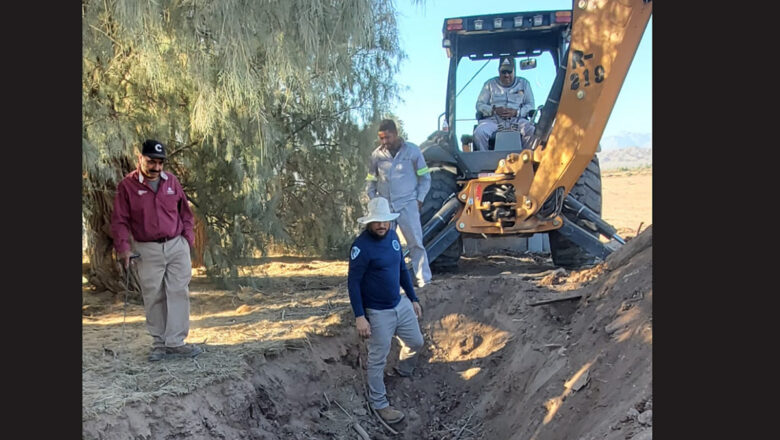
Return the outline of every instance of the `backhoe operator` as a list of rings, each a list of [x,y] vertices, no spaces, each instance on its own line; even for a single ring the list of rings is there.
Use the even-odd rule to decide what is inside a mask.
[[[525,78],[515,76],[515,61],[513,57],[501,57],[499,63],[499,75],[485,82],[476,102],[476,107],[479,123],[474,132],[474,151],[488,150],[490,136],[497,131],[499,124],[517,124],[524,146],[528,145],[535,128],[525,117],[530,110],[534,109],[534,99],[530,84]]]

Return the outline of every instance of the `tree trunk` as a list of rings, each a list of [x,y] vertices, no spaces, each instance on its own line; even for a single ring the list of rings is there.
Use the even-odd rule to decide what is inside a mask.
[[[195,237],[192,252],[192,268],[205,267],[204,256],[205,249],[207,248],[207,239],[205,222],[197,212],[193,209],[194,217],[194,235]]]
[[[89,268],[87,279],[98,291],[110,291],[117,294],[124,293],[126,289],[126,273],[120,264],[116,261],[110,228],[115,186],[107,182],[102,182],[102,188],[86,190],[84,203],[89,207],[87,218],[87,229]],[[129,280],[129,297],[137,301],[141,300],[139,280],[135,271],[131,270]],[[93,182],[92,188],[97,188],[97,182]]]

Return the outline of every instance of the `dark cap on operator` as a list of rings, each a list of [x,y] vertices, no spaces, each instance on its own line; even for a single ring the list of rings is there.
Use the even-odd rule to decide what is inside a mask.
[[[166,159],[166,154],[164,145],[160,142],[152,139],[148,139],[143,143],[141,155],[153,158]]]
[[[515,61],[513,57],[505,56],[500,58],[499,63],[499,72],[507,71],[514,72],[515,68]]]

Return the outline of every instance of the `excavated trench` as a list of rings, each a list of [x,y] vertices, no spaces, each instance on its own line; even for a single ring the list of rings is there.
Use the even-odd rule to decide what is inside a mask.
[[[125,406],[117,415],[106,414],[83,422],[84,439],[361,439],[360,429],[372,439],[471,439],[652,438],[652,249],[650,229],[611,256],[607,263],[587,271],[566,273],[509,259],[488,261],[477,270],[442,276],[420,292],[424,309],[421,324],[426,341],[417,369],[411,379],[392,375],[399,347],[395,341],[387,366],[386,383],[390,402],[406,414],[404,421],[387,428],[366,407],[363,362],[364,350],[352,327],[345,324],[330,336],[311,337],[304,349],[244,356],[249,373],[240,378],[228,378],[180,396],[164,395],[149,403],[137,402]]]

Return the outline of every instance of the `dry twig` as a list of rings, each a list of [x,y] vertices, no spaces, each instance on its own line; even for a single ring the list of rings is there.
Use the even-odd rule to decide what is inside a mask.
[[[339,404],[337,400],[332,401],[348,416],[346,417],[352,418],[351,414],[350,414]]]
[[[474,414],[474,412],[472,412],[469,416],[466,422],[460,429],[455,437],[455,439],[453,440],[457,440],[460,436],[464,430],[468,425],[469,424],[471,419]]]
[[[363,440],[370,440],[370,438],[368,434],[357,421],[355,421],[352,426],[353,428],[359,435]]]
[[[164,368],[168,374],[174,378],[174,379],[178,379],[178,377],[171,372],[166,365]]]
[[[172,377],[170,378],[159,386],[158,385],[158,389],[161,389],[169,383],[175,379]]]

